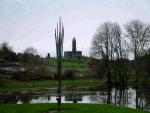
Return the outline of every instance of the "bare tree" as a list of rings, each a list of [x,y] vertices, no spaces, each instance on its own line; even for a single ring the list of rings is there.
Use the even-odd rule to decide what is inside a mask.
[[[91,50],[92,55],[98,57],[99,59],[103,59],[105,63],[105,66],[107,78],[107,83],[111,83],[111,73],[109,64],[109,60],[112,60],[113,57],[112,52],[113,51],[112,48],[113,50],[112,45],[112,38],[113,40],[112,34],[113,36],[112,28],[113,24],[109,22],[106,22],[99,26],[94,36],[92,44],[92,52]]]
[[[119,38],[117,38],[121,35],[121,31],[119,25],[118,25],[114,23],[106,22],[99,26],[94,36],[92,44],[92,55],[93,55],[102,60],[103,60],[104,64],[105,73],[107,77],[107,88],[108,96],[107,103],[110,104],[111,102],[111,82],[112,82],[111,78],[112,74],[111,61],[115,59],[115,55],[116,56],[114,52],[115,52],[115,48],[117,47],[119,43],[119,39],[122,40]],[[114,43],[114,41],[115,41],[118,40],[118,43]]]
[[[107,76],[109,83],[111,80],[111,78],[109,74],[111,74],[110,65],[110,61],[115,60],[123,59],[125,55],[124,53],[125,53],[123,48],[122,37],[122,31],[120,27],[117,23],[113,23],[107,22],[103,24],[98,27],[97,31],[94,36],[92,44],[92,51],[91,51],[93,56],[95,56],[100,59],[103,59],[105,61],[105,65],[107,70]]]
[[[25,53],[33,55],[38,55],[38,53],[36,49],[32,47],[29,47],[25,49],[24,52]]]
[[[96,57],[97,58],[101,59],[101,62],[104,62],[104,65],[105,73],[107,77],[107,82],[108,90],[112,88],[109,87],[109,84],[113,81],[111,80],[112,76],[115,76],[115,83],[117,83],[117,77],[119,77],[119,80],[121,84],[124,83],[123,85],[127,84],[128,83],[124,81],[127,81],[127,75],[125,72],[125,65],[124,60],[127,56],[125,47],[124,42],[124,40],[122,34],[122,30],[118,24],[117,23],[113,23],[107,22],[99,26],[95,34],[93,39],[91,52],[92,56]],[[108,94],[108,102],[106,103],[110,103],[110,100],[111,96],[112,95]]]
[[[36,49],[32,47],[29,47],[24,50],[23,58],[23,62],[30,63],[31,64],[35,64],[39,63],[40,59],[40,55],[39,57],[38,53]]]
[[[139,57],[143,55],[148,48],[150,41],[150,25],[148,24],[146,24],[138,20],[135,20],[131,21],[125,25],[126,32],[126,36],[128,39],[127,41],[128,47],[130,51],[134,56],[134,67],[136,79],[136,92],[137,90],[136,95],[136,108],[138,108],[138,94],[139,96],[138,88],[138,84],[139,80],[138,80],[141,75],[141,71],[140,70],[141,64],[139,60]]]
[[[131,21],[125,25],[126,33],[126,37],[128,38],[127,43],[128,41],[128,47],[131,53],[133,54],[134,58],[135,65],[134,66],[136,74],[136,80],[138,83],[138,74],[140,74],[136,71],[140,71],[139,70],[137,65],[139,64],[138,61],[138,57],[143,55],[148,48],[148,45],[150,41],[150,25],[148,24],[146,24],[138,20],[135,20]]]
[[[142,55],[148,48],[147,48],[150,41],[150,25],[148,24],[146,24],[138,20],[135,20],[131,21],[125,25],[126,32],[126,36],[129,40],[128,41],[128,46],[130,50],[133,54],[134,55],[134,59],[138,58],[137,57]]]

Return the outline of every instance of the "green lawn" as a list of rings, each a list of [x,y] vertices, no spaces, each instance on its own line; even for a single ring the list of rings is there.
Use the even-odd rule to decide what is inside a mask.
[[[69,67],[75,69],[79,69],[88,68],[88,65],[85,63],[88,62],[83,60],[85,59],[81,58],[80,60],[75,58],[72,58],[68,59],[63,59],[62,62],[63,67]],[[56,59],[51,59],[50,62],[51,65],[57,66],[57,64]],[[46,62],[46,61],[45,60],[45,62]]]
[[[50,80],[34,81],[28,81],[24,82],[13,80],[3,80],[5,81],[1,81],[0,90],[0,92],[9,91],[16,91],[33,89],[34,90],[39,89],[52,88],[56,88],[57,86],[57,81],[55,80]],[[63,80],[62,83],[62,87],[65,88],[67,87],[68,88],[74,87],[72,88],[85,86],[87,87],[90,86],[105,85],[104,84],[105,81],[101,81],[97,79],[80,79],[76,80]]]
[[[145,111],[132,109],[128,108],[120,107],[116,107],[111,105],[95,104],[63,104],[62,107],[62,113],[148,113],[148,110],[147,112]],[[56,104],[24,104],[18,105],[14,104],[10,104],[2,105],[1,103],[0,108],[0,113],[54,113],[52,112],[47,112],[50,111],[55,111],[56,109]]]

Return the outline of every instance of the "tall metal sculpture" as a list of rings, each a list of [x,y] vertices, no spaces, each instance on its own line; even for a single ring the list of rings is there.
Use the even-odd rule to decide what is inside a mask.
[[[57,28],[55,30],[55,35],[56,47],[57,61],[57,67],[58,65],[57,69],[57,73],[58,85],[58,89],[57,94],[58,92],[57,103],[57,109],[59,113],[61,110],[61,77],[62,63],[63,48],[64,34],[64,29],[62,21],[61,23],[61,18],[60,16],[59,23],[57,23]]]

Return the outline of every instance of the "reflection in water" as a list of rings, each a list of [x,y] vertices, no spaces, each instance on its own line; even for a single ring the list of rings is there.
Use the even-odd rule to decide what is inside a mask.
[[[137,92],[135,89],[131,88],[126,89],[124,88],[111,88],[106,90],[88,91],[69,91],[65,92],[65,90],[62,95],[62,103],[101,103],[99,104],[106,103],[111,103],[111,104],[124,106],[132,108],[136,108],[136,100]],[[27,103],[56,103],[56,93],[48,92],[49,91],[45,92],[26,93],[22,93],[6,94],[0,94],[0,103],[14,103],[18,104]],[[138,108],[148,110],[150,110],[150,98],[149,89],[145,89],[141,88],[142,89],[138,90]]]

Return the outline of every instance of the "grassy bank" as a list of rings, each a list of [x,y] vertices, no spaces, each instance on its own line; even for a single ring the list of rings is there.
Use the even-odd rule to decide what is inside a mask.
[[[2,85],[0,87],[0,92],[16,91],[33,89],[34,90],[39,89],[52,88],[56,88],[57,86],[57,81],[55,80],[50,80],[34,81],[28,81],[24,82],[13,80],[5,80],[1,81]],[[79,80],[63,80],[62,83],[62,87],[65,88],[73,87],[73,88],[77,87],[88,86],[86,87],[91,86],[104,85],[105,83],[104,79],[103,81],[101,81],[97,79],[81,79],[83,80],[77,79]]]
[[[62,107],[62,113],[148,113],[148,112],[140,110],[130,109],[131,108],[118,107],[110,105],[94,104],[63,104]],[[23,104],[19,105],[13,104],[8,105],[9,104],[5,105],[0,105],[0,113],[51,113],[47,111],[55,111],[56,109],[56,104]]]
[[[0,92],[10,92],[26,90],[39,90],[51,88],[57,88],[57,81],[55,80],[48,80],[32,81],[24,81],[8,80],[1,80],[0,83]],[[74,80],[62,80],[62,88],[78,88],[76,87],[80,88],[93,87],[93,86],[98,87],[105,87],[106,85],[106,80],[102,79],[104,80],[94,79],[76,79]],[[129,82],[128,80],[128,86],[134,86],[135,84],[134,80],[130,80]],[[150,83],[150,82],[147,82],[143,84],[139,84],[140,86],[145,85],[149,85]],[[111,84],[114,85],[114,82]]]
[[[90,58],[85,58],[83,57],[79,59],[75,58],[69,58],[65,59],[65,57],[62,61],[62,66],[65,67],[70,67],[74,69],[79,69],[88,68],[87,62],[89,59]],[[50,60],[50,65],[55,66],[57,66],[57,62],[56,59],[52,58]],[[42,60],[46,63],[44,64],[47,64],[47,61],[46,60]]]

